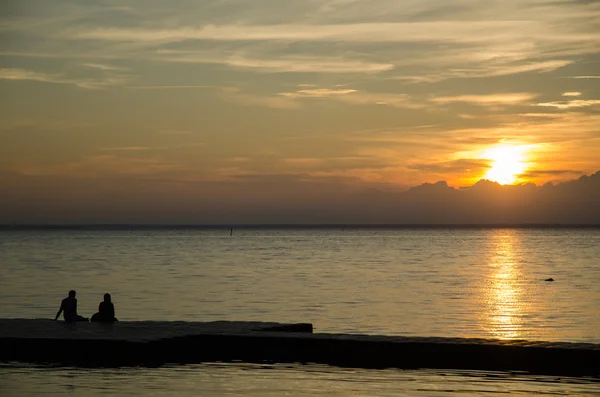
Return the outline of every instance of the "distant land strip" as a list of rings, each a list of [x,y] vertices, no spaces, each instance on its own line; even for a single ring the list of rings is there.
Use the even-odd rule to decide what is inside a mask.
[[[338,229],[342,230],[355,229],[371,230],[382,229],[493,229],[504,228],[511,229],[515,228],[522,229],[600,229],[600,224],[581,224],[529,223],[498,223],[494,224],[240,224],[236,225],[218,224],[0,224],[0,230],[122,230],[183,229],[215,230],[246,229],[254,230],[301,229],[306,230],[313,229]]]

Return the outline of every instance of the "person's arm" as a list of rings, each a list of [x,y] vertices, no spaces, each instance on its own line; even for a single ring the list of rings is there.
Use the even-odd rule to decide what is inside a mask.
[[[58,311],[54,320],[57,320],[62,312],[63,312],[63,306],[61,301],[61,305],[59,311]]]

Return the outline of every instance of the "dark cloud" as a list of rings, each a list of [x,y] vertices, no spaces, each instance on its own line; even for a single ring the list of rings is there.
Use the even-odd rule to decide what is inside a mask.
[[[489,162],[485,161],[469,159],[459,159],[451,161],[434,163],[420,164],[412,164],[406,168],[422,171],[435,172],[439,173],[468,171],[471,172],[477,170],[485,169],[489,168]]]
[[[220,224],[349,224],[353,223],[404,224],[600,224],[600,172],[560,184],[506,186],[483,180],[467,188],[455,189],[443,181],[423,184],[402,192],[393,191],[383,184],[360,185],[353,178],[317,177],[302,174],[240,175],[231,181],[176,181],[165,179],[148,179],[126,176],[82,179],[41,176],[25,176],[12,172],[0,172],[0,223],[149,223]]]
[[[349,177],[327,176],[312,176],[308,174],[241,174],[228,176],[235,180],[250,184],[285,185],[296,184],[317,184],[340,185],[350,183],[357,183],[358,179]]]
[[[578,170],[558,169],[553,170],[539,170],[531,171],[518,175],[521,178],[527,179],[544,177],[553,176],[576,175],[581,175],[582,171]]]
[[[492,145],[500,142],[501,140],[500,138],[496,137],[459,137],[461,138],[456,138],[455,141],[459,143],[471,144],[484,145]]]

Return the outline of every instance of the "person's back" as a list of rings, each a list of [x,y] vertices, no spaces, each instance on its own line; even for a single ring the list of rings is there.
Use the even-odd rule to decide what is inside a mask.
[[[91,319],[92,322],[112,322],[119,321],[115,317],[115,313],[114,304],[112,303],[110,294],[106,293],[104,296],[104,300],[99,305],[98,312],[93,315]]]
[[[69,296],[61,301],[61,307],[63,311],[64,320],[68,322],[72,322],[77,321],[77,299],[74,297]]]
[[[89,321],[88,319],[78,315],[77,312],[77,306],[76,291],[72,290],[68,293],[68,297],[62,300],[60,308],[56,315],[55,319],[56,321],[59,317],[62,312],[64,317],[65,322]]]
[[[112,320],[115,316],[115,312],[114,305],[113,303],[109,301],[109,302],[104,301],[99,304],[99,312],[102,318],[106,319],[110,319]]]

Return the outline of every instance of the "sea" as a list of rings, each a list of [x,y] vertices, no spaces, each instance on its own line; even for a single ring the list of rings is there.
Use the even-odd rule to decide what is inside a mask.
[[[0,318],[53,318],[70,288],[77,291],[79,315],[92,316],[106,292],[111,294],[120,321],[164,320],[177,321],[241,320],[312,323],[315,332],[384,335],[464,337],[600,343],[600,228],[422,227],[205,227],[98,226],[51,228],[6,227],[0,230]],[[0,363],[0,388],[2,396],[64,396],[138,395],[159,396],[504,396],[544,396],[549,395],[600,396],[600,379],[538,376],[510,373],[455,370],[346,369],[321,365],[212,363],[141,368],[86,368],[43,366],[20,363]]]

